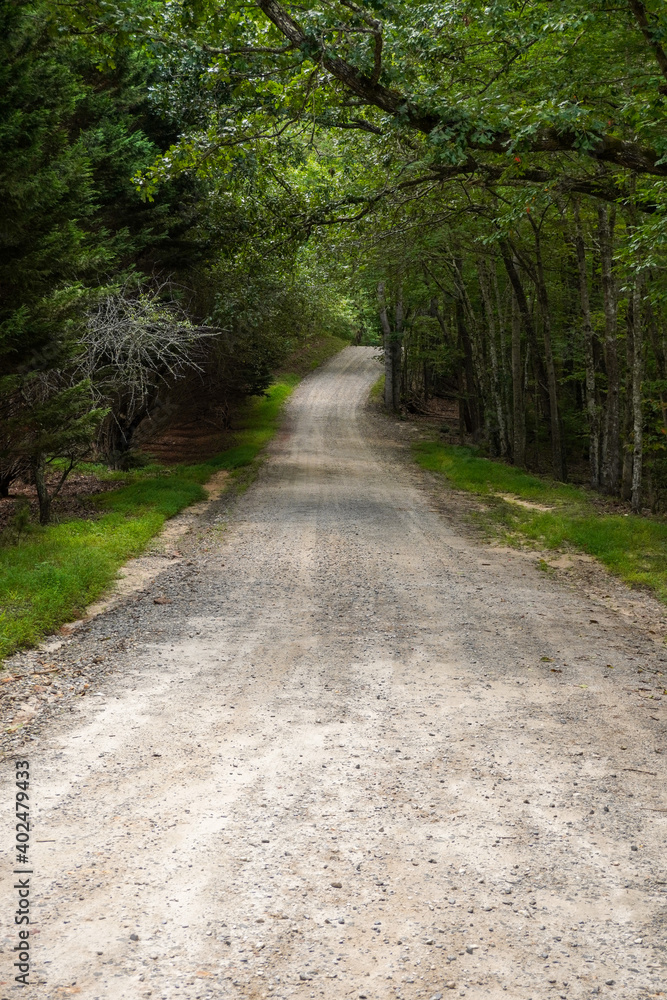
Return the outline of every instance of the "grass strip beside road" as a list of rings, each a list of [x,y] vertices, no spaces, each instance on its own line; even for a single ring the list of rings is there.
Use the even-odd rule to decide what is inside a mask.
[[[230,470],[232,484],[243,489],[254,475],[261,453],[278,428],[282,407],[302,376],[348,344],[334,337],[318,338],[311,353],[301,352],[298,373],[283,372],[263,397],[252,397],[239,415],[231,448],[199,464],[169,466],[153,464],[127,473],[108,473],[104,466],[88,465],[83,468],[105,478],[120,478],[125,485],[102,494],[95,500],[101,514],[96,518],[75,518],[43,528],[33,525],[19,544],[0,546],[0,661],[18,650],[35,645],[65,623],[85,615],[85,609],[112,585],[120,568],[128,559],[138,556],[169,519],[191,504],[208,498],[204,485],[218,470]]]
[[[479,495],[484,501],[484,509],[476,515],[486,530],[514,544],[522,542],[552,550],[575,548],[597,558],[613,573],[632,586],[648,588],[667,603],[667,522],[661,518],[609,512],[597,509],[590,492],[572,485],[558,483],[526,472],[498,461],[481,458],[472,447],[444,445],[436,441],[421,441],[413,445],[417,462],[425,469],[443,475],[453,488]]]

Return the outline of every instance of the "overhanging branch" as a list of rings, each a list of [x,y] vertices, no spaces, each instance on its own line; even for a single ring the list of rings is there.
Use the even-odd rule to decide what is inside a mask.
[[[461,119],[437,116],[420,108],[399,92],[385,87],[344,60],[328,51],[322,43],[307,35],[298,23],[274,0],[257,0],[257,5],[281,33],[293,44],[299,46],[317,47],[319,60],[322,66],[365,103],[396,117],[410,127],[425,134],[444,129],[454,129],[471,151],[506,154],[513,146],[517,138],[509,131],[490,128],[485,131],[485,139],[480,138],[480,129],[461,135]],[[521,139],[521,149],[528,152],[545,153],[576,152],[601,162],[609,163],[643,174],[667,177],[667,163],[659,152],[651,148],[610,135],[588,136],[586,149],[581,148],[582,135],[574,131],[551,126],[537,129],[532,136]]]

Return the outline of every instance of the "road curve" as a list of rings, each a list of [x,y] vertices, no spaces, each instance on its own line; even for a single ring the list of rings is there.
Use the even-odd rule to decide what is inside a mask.
[[[367,395],[380,370],[372,349],[350,347],[300,384],[289,404],[284,426],[258,479],[229,510],[221,503],[185,542],[184,560],[170,567],[149,591],[90,623],[51,657],[72,664],[110,658],[114,668],[87,697],[75,699],[25,750],[33,777],[32,985],[19,993],[25,998],[244,998],[469,998],[649,997],[665,985],[665,875],[664,712],[659,696],[663,651],[604,607],[567,590],[524,558],[465,538],[436,510],[420,478],[366,412]],[[4,997],[13,996],[14,884],[7,850],[4,877]],[[12,760],[4,763],[4,845],[12,844]]]

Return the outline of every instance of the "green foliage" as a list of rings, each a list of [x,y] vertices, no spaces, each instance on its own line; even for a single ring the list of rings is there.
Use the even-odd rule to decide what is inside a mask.
[[[660,73],[653,46],[667,35],[664,7],[656,0],[647,4],[653,35],[645,37],[628,4],[612,7],[604,0],[594,0],[586,5],[566,0],[557,5],[539,0],[519,6],[506,0],[491,3],[473,0],[448,5],[404,0],[391,4],[337,5],[321,2],[296,9],[288,5],[293,27],[286,28],[277,11],[282,5],[260,0],[253,4],[202,2],[196,19],[183,18],[181,5],[170,5],[156,13],[155,29],[164,39],[163,53],[171,68],[164,99],[194,116],[196,125],[168,155],[163,169],[211,168],[212,160],[229,172],[253,155],[246,151],[268,137],[277,149],[288,150],[295,136],[317,127],[393,137],[409,134],[421,167],[446,168],[464,164],[471,153],[516,174],[517,161],[525,167],[524,157],[546,159],[565,151],[582,160],[601,156],[614,163],[623,158],[623,143],[644,142],[654,153],[650,166],[666,152]],[[383,39],[379,62],[376,38]]]
[[[81,336],[98,294],[97,288],[139,266],[154,267],[162,251],[163,263],[175,261],[173,247],[165,254],[161,248],[185,218],[181,200],[188,183],[164,187],[157,202],[147,209],[130,181],[133,173],[149,164],[159,151],[164,130],[148,108],[148,85],[154,73],[153,59],[116,39],[115,61],[99,60],[100,52],[89,32],[80,30],[81,11],[37,1],[3,4],[0,13],[0,303],[0,484],[5,492],[14,477],[30,475],[43,484],[45,464],[65,455],[74,462],[91,449],[105,411],[90,382],[80,374]],[[42,521],[49,520],[48,488],[39,489]]]
[[[667,178],[665,9],[657,0],[641,5],[535,0],[518,6],[511,2],[352,4],[316,3],[299,7],[270,0],[220,5],[202,0],[194,17],[184,17],[181,5],[156,10],[154,29],[169,69],[159,90],[164,105],[179,109],[183,126],[179,140],[137,182],[152,197],[164,179],[186,172],[211,185],[225,206],[234,201],[242,223],[230,240],[259,250],[260,259],[276,261],[289,247],[309,241],[300,258],[325,264],[328,284],[354,298],[358,322],[367,343],[378,342],[379,324],[368,315],[380,282],[394,325],[392,343],[402,343],[401,403],[421,411],[435,395],[459,402],[462,426],[473,441],[486,440],[490,451],[541,468],[547,448],[556,477],[590,462],[592,483],[600,479],[595,456],[599,450],[605,490],[633,494],[634,506],[664,507],[659,437],[665,423],[665,389],[645,407],[646,469],[639,469],[644,451],[636,429],[638,405],[632,391],[632,352],[623,341],[632,318],[633,285],[640,286],[637,342],[652,329],[646,374],[656,384],[665,378],[664,339],[667,326]],[[607,347],[599,211],[607,205],[619,366]],[[583,241],[592,336],[584,329],[575,242]],[[522,297],[518,351],[524,386],[510,364],[512,300]],[[616,396],[620,399],[620,432],[600,440],[603,426],[613,425]],[[259,281],[261,307],[275,306],[279,296]],[[521,426],[513,428],[512,393],[522,396]],[[254,313],[250,297],[240,304],[244,319]],[[521,296],[506,266],[514,260]],[[224,284],[223,302],[234,299]]]
[[[385,376],[383,375],[373,385],[370,392],[370,397],[373,402],[378,403],[382,401],[384,396]]]
[[[138,255],[163,243],[169,231],[169,185],[154,210],[146,211],[130,180],[132,173],[144,166],[159,152],[160,125],[149,114],[147,88],[154,71],[150,59],[127,48],[118,50],[115,69],[105,72],[95,65],[96,54],[62,17],[66,9],[38,2],[4,4],[0,13],[0,216],[0,278],[4,294],[0,303],[0,345],[8,363],[42,369],[57,364],[62,336],[69,342],[91,295],[86,293],[98,279],[127,267]],[[142,127],[152,129],[155,139],[148,136]]]

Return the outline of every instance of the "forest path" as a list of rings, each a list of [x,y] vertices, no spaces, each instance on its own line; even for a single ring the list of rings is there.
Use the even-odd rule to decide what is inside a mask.
[[[509,998],[656,997],[665,983],[665,762],[664,701],[647,701],[666,659],[660,647],[611,612],[563,587],[520,557],[465,538],[434,511],[419,471],[400,457],[364,404],[380,369],[372,349],[348,348],[299,385],[261,476],[226,514],[223,505],[192,535],[187,563],[171,566],[149,593],[90,622],[52,657],[82,663],[97,653],[113,659],[113,670],[89,697],[75,699],[24,751],[32,770],[33,970],[26,998],[311,998]],[[3,879],[5,996],[12,996],[15,895],[6,852]],[[12,761],[4,765],[3,844],[11,846]]]

